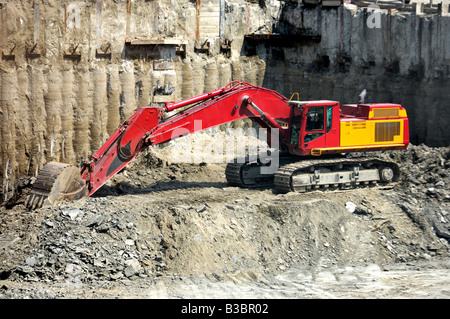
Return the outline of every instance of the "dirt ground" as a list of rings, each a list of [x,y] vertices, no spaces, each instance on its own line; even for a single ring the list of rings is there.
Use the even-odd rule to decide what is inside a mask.
[[[169,163],[162,154],[163,150],[153,149],[143,154],[92,197],[69,203],[64,203],[30,212],[23,207],[23,197],[13,204],[2,206],[0,216],[0,298],[39,298],[43,299],[92,298],[324,298],[450,298],[450,292],[450,234],[450,190],[450,148],[433,148],[412,145],[405,151],[375,153],[396,160],[402,167],[402,179],[391,187],[370,187],[348,190],[279,194],[272,189],[243,189],[227,185],[224,172],[225,164],[193,164]]]

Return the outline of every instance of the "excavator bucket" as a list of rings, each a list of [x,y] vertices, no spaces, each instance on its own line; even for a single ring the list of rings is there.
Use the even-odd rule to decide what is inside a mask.
[[[44,166],[34,183],[31,191],[27,198],[25,205],[28,208],[33,210],[41,207],[44,205],[50,205],[59,201],[66,201],[75,200],[87,196],[88,190],[85,182],[81,177],[79,169],[72,165],[55,162],[50,162]]]

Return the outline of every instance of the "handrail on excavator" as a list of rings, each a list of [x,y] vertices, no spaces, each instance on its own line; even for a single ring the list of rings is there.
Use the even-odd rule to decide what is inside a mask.
[[[298,92],[294,92],[291,96],[290,100],[288,101],[292,101],[293,98],[296,94],[297,96],[297,101],[299,101],[299,93]]]

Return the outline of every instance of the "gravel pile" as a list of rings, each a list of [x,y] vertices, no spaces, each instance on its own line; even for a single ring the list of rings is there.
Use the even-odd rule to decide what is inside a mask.
[[[127,217],[131,215],[127,209],[121,209],[117,210],[107,207],[106,202],[96,199],[91,199],[79,208],[64,205],[56,208],[46,208],[43,213],[48,217],[42,221],[38,236],[39,242],[39,247],[14,269],[13,277],[18,276],[30,281],[47,280],[59,281],[64,280],[75,284],[81,280],[85,281],[106,279],[113,280],[135,276],[147,276],[148,274],[141,266],[141,262],[146,259],[158,260],[157,256],[145,256],[140,253],[135,241],[139,236],[136,226]],[[159,267],[164,267],[160,263]]]
[[[393,188],[396,191],[395,198],[399,205],[412,220],[421,225],[424,230],[428,229],[429,225],[435,231],[436,235],[446,241],[450,241],[450,147],[430,147],[423,144],[419,145],[414,145],[410,144],[406,150],[369,153],[361,156],[374,156],[395,161],[400,166],[401,174],[400,183]]]

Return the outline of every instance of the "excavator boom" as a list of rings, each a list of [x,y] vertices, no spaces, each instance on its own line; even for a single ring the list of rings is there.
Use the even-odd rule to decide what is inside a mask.
[[[180,137],[223,124],[245,118],[252,118],[262,126],[268,128],[281,128],[274,118],[287,121],[289,116],[289,108],[286,103],[287,99],[274,91],[254,86],[247,83],[237,82],[232,82],[224,88],[177,103],[166,104],[165,108],[151,107],[140,108],[131,117],[120,126],[112,136],[92,158],[90,163],[85,165],[82,170],[82,178],[89,182],[89,196],[93,194],[107,181],[124,167],[148,146],[162,144]],[[186,107],[194,105],[188,109],[163,119],[164,115],[182,107]],[[263,116],[249,104],[250,99],[252,104],[258,103],[267,116]]]
[[[139,107],[132,116],[122,123],[100,149],[92,156],[90,160],[82,165],[79,178],[72,175],[64,179],[60,176],[61,170],[51,168],[64,164],[54,162],[42,171],[47,174],[41,174],[37,177],[35,185],[45,184],[39,188],[33,187],[27,201],[27,206],[33,208],[62,199],[77,199],[72,195],[78,190],[67,187],[53,190],[51,181],[57,180],[62,184],[81,185],[76,197],[90,196],[150,145],[158,145],[195,132],[245,118],[251,118],[264,128],[275,128],[281,130],[280,141],[283,148],[287,149],[287,133],[276,121],[289,122],[290,108],[285,97],[274,91],[256,86],[243,82],[232,82],[223,88],[176,103],[166,103],[164,107]],[[184,107],[183,111],[170,115],[174,111]],[[71,190],[66,193],[65,189]]]

